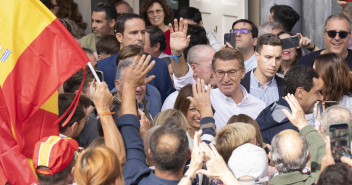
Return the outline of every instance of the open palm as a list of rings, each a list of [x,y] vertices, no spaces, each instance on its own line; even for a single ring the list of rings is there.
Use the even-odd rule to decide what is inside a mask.
[[[190,36],[187,36],[188,25],[183,23],[183,19],[181,17],[179,25],[177,19],[174,20],[175,30],[174,32],[171,24],[169,24],[170,32],[171,30],[170,39],[170,46],[171,50],[178,51],[182,51],[186,48],[188,47],[190,40]]]

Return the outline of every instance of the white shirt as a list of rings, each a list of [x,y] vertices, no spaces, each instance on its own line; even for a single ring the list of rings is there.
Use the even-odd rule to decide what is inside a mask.
[[[240,103],[236,104],[234,100],[230,97],[225,96],[218,88],[214,89],[212,89],[210,97],[211,99],[212,105],[215,111],[214,117],[217,130],[219,130],[226,125],[231,116],[241,114],[245,114],[249,116],[253,119],[255,120],[262,110],[266,107],[264,102],[261,100],[249,94],[248,93],[245,88],[241,85],[240,88],[244,96],[244,97]]]
[[[249,116],[255,120],[262,110],[266,107],[264,102],[257,98],[249,94],[241,84],[240,87],[244,97],[240,103],[236,104],[232,98],[225,95],[221,92],[219,88],[212,89],[210,95],[210,99],[213,107],[215,111],[214,117],[217,130],[219,130],[227,124],[227,122],[231,116],[241,114],[245,114]],[[192,84],[196,82],[193,78],[193,71],[188,64],[189,69],[186,75],[182,77],[178,78],[174,75],[174,82],[176,90],[180,90],[184,86],[188,84]]]
[[[175,91],[169,95],[165,100],[162,106],[161,111],[163,111],[169,109],[173,109],[174,107],[175,102],[177,97],[179,93],[179,91]]]
[[[257,62],[255,57],[255,53],[254,52],[253,56],[244,62],[245,67],[246,71],[246,73],[257,67]]]
[[[160,55],[158,58],[162,59],[163,58],[171,56],[164,53],[162,51]]]
[[[306,115],[307,122],[311,125],[317,130],[318,130],[318,126],[320,126],[320,122],[317,120],[316,119],[318,111],[317,106],[318,106],[318,102],[314,105],[313,113],[309,114]],[[337,101],[337,105],[343,106],[347,108],[351,111],[352,111],[352,97],[345,95],[344,95],[342,99],[338,102]]]
[[[209,44],[214,50],[219,51],[220,47],[223,46],[216,38],[215,33],[213,31],[210,31],[206,32],[207,39],[208,37]]]

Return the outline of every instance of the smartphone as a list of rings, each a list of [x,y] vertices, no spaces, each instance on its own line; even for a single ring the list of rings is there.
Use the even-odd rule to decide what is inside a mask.
[[[331,147],[331,152],[335,162],[341,162],[340,158],[344,156],[350,158],[351,158],[351,137],[350,128],[348,123],[333,123],[329,125],[329,132]]]
[[[298,47],[299,45],[300,38],[296,35],[291,37],[283,39],[282,40],[283,50],[287,49],[294,48]]]
[[[236,46],[236,35],[232,33],[225,33],[224,36],[224,43],[226,46],[226,42],[230,43],[233,47],[234,49]]]
[[[325,109],[326,109],[332,106],[337,105],[337,101],[325,101]]]
[[[96,73],[100,81],[103,82],[104,81],[104,77],[103,72],[99,70],[95,70]]]

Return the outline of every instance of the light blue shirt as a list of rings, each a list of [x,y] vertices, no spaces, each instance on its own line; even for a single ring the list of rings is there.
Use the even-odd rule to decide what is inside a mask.
[[[257,67],[257,62],[255,57],[255,53],[254,52],[253,56],[246,61],[244,63],[246,71],[246,73]]]
[[[273,76],[273,79],[267,84],[265,88],[263,88],[263,86],[256,78],[253,72],[257,69],[255,68],[249,73],[251,73],[250,82],[250,94],[263,101],[266,105],[267,106],[273,103],[274,102],[279,100],[279,96],[277,83],[275,78]]]

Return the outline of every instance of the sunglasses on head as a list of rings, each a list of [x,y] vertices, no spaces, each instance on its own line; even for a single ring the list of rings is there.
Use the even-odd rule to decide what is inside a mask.
[[[339,37],[339,38],[343,39],[347,37],[348,36],[350,32],[344,31],[328,30],[330,31],[326,31],[329,37],[331,38],[335,38],[337,35],[338,33]]]
[[[232,29],[231,28],[230,33],[232,33],[236,35],[238,33],[244,34],[248,34],[249,32],[253,32],[249,29],[245,28],[240,28],[242,29]]]

